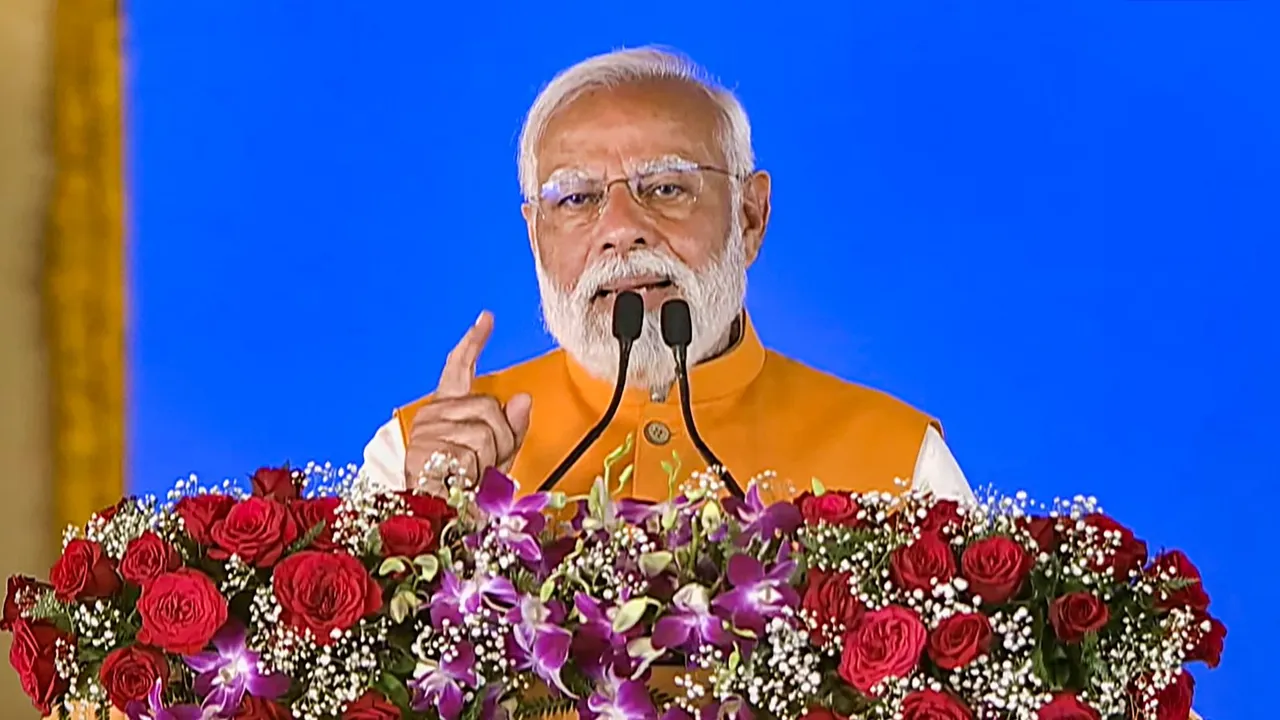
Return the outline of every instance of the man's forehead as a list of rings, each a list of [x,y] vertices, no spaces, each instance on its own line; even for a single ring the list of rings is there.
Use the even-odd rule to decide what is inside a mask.
[[[544,179],[558,169],[575,168],[611,174],[636,172],[646,163],[661,163],[670,158],[720,165],[722,152],[719,142],[719,115],[717,106],[700,91],[683,83],[653,82],[594,89],[574,99],[555,112],[544,129],[535,152],[540,177]]]

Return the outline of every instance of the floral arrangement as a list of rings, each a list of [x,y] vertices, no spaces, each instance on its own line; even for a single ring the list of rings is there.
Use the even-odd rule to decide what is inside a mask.
[[[860,495],[814,488],[791,501],[765,504],[760,497],[773,478],[756,478],[744,498],[723,497],[717,475],[696,472],[659,503],[612,499],[629,475],[607,468],[586,498],[552,493],[520,494],[515,482],[495,470],[470,479],[446,458],[436,457],[437,495],[379,490],[351,468],[262,469],[244,490],[232,483],[210,489],[183,482],[166,499],[129,498],[70,531],[48,581],[11,577],[2,626],[13,635],[11,662],[37,709],[48,715],[88,705],[104,718],[112,706],[132,720],[180,720],[222,718],[525,720],[569,713],[589,720],[872,719],[1186,720],[1194,687],[1187,663],[1218,664],[1225,634],[1192,563],[1178,550],[1149,557],[1145,544],[1085,498],[1038,509],[1019,496],[963,505],[915,492]]]

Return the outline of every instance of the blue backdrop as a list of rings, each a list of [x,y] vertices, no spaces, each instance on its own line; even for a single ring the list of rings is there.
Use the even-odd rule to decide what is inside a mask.
[[[482,307],[494,310],[498,325],[481,370],[517,362],[550,347],[540,327],[532,267],[518,206],[514,144],[525,108],[558,68],[611,47],[657,42],[682,47],[738,90],[754,122],[759,160],[775,176],[774,220],[751,280],[750,307],[768,344],[819,367],[887,390],[940,416],[972,481],[1049,498],[1087,490],[1154,544],[1183,546],[1201,566],[1230,634],[1223,668],[1202,678],[1198,706],[1210,719],[1261,716],[1260,668],[1274,659],[1276,571],[1273,514],[1278,352],[1274,281],[1280,229],[1280,102],[1276,4],[1255,2],[981,3],[850,3],[812,6],[715,2],[636,9],[632,3],[593,3],[579,10],[528,2],[433,9],[434,3],[274,2],[225,1],[216,3],[130,2],[134,219],[131,476],[135,489],[160,490],[189,470],[217,479],[288,459],[352,461],[392,407],[432,389],[445,353]]]

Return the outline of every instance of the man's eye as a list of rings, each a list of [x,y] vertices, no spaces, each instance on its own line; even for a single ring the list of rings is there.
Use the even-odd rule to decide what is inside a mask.
[[[653,196],[659,198],[676,198],[688,191],[680,184],[674,183],[662,183],[651,188],[650,193]]]
[[[584,192],[568,193],[561,198],[557,205],[559,207],[569,209],[584,207],[594,203],[598,196],[596,193]]]

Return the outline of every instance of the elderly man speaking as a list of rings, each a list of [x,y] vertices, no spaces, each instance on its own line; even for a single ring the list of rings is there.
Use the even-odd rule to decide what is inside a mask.
[[[788,497],[817,479],[833,490],[899,492],[907,481],[946,497],[969,497],[970,491],[933,418],[886,394],[824,374],[764,347],[744,306],[747,269],[758,255],[770,217],[771,177],[755,167],[749,120],[739,101],[686,58],[653,48],[613,52],[583,61],[558,75],[535,100],[521,133],[518,174],[525,200],[522,210],[536,263],[545,323],[560,349],[507,369],[477,378],[476,361],[495,326],[491,315],[483,312],[449,356],[433,394],[398,409],[365,450],[365,471],[395,488],[418,481],[429,458],[439,452],[468,464],[473,474],[491,466],[509,472],[527,492],[543,483],[609,407],[619,369],[619,345],[613,334],[613,307],[620,294],[631,291],[643,298],[644,324],[631,352],[625,392],[612,423],[555,487],[570,494],[586,493],[610,453],[629,445],[617,467],[634,466],[623,494],[657,502],[668,498],[669,476],[663,465],[678,457],[684,472],[707,467],[682,416],[674,354],[664,341],[660,320],[663,302],[680,297],[690,308],[692,336],[686,350],[692,415],[704,444],[740,482],[762,471],[774,471],[774,497]]]

